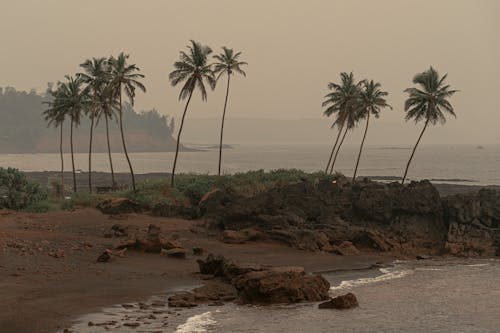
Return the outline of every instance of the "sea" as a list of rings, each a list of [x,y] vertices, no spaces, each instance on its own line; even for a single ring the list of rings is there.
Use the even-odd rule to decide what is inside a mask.
[[[418,147],[407,176],[411,180],[428,179],[436,183],[444,183],[468,185],[500,185],[500,145],[423,145]],[[289,169],[293,168],[310,172],[324,170],[328,159],[331,147],[327,145],[315,144],[232,144],[230,149],[223,149],[223,173],[228,174],[261,169],[268,170],[284,168]],[[402,176],[411,152],[412,146],[393,145],[375,146],[366,145],[364,149],[359,166],[358,175],[376,177],[388,180],[394,180]],[[198,151],[180,152],[177,168],[177,172],[186,173],[213,174],[217,172],[218,160],[218,151],[217,146],[188,144],[189,147],[198,149]],[[0,154],[0,166],[17,168],[23,171],[60,171],[59,154]],[[174,152],[146,153],[130,153],[135,173],[170,172],[174,157]],[[359,149],[358,145],[343,145],[334,169],[350,177],[353,173]],[[95,153],[93,157],[93,171],[109,172],[108,156],[104,153]],[[114,168],[116,172],[128,172],[128,167],[123,153],[113,153]],[[79,152],[74,158],[77,171],[88,171],[88,154]],[[65,167],[69,172],[71,164],[70,155],[65,153]]]
[[[164,307],[142,310],[139,303],[130,303],[126,306],[116,305],[104,308],[100,312],[84,315],[76,320],[70,331],[81,333],[120,332],[156,332],[189,333],[218,332],[223,333],[284,332],[330,333],[335,332],[441,332],[488,333],[498,332],[500,325],[500,259],[453,259],[448,260],[396,261],[384,267],[357,270],[335,271],[322,274],[331,283],[330,296],[352,292],[357,296],[359,307],[347,310],[318,309],[318,303],[306,303],[291,305],[253,306],[229,304],[221,306],[200,306],[192,309],[176,310]],[[148,300],[143,300],[144,304],[163,304],[170,294],[166,293]]]

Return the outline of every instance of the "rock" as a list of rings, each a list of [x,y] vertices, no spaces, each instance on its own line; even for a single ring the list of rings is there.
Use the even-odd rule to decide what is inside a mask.
[[[187,258],[186,257],[187,251],[183,248],[172,248],[174,249],[167,250],[163,249],[162,252],[163,253],[169,257],[183,259]]]
[[[331,252],[344,256],[355,255],[359,254],[359,251],[351,242],[347,241],[343,241],[340,245],[336,246],[335,245],[330,248],[327,249],[331,250],[327,252]]]
[[[432,259],[432,257],[428,255],[420,254],[419,253],[416,257],[417,260],[427,260]]]
[[[353,293],[348,293],[344,295],[338,296],[320,304],[319,304],[318,308],[321,309],[340,309],[340,310],[353,308],[358,306],[359,305],[356,297]]]
[[[181,249],[182,245],[176,240],[171,239],[169,240],[164,239],[159,226],[150,223],[146,232],[138,229],[127,228],[125,231],[128,237],[128,239],[120,244],[116,249],[122,249],[127,248],[146,252],[151,253],[158,253],[162,252],[162,249],[168,250],[175,249]]]
[[[246,240],[247,242],[248,237],[242,232],[231,230],[226,230],[222,232],[221,239],[224,243],[233,244],[240,244],[245,243]]]
[[[104,214],[113,215],[133,213],[138,213],[142,211],[143,207],[138,203],[134,201],[127,198],[109,198],[111,199],[106,199],[97,204],[97,208]]]
[[[109,250],[105,250],[97,259],[97,262],[108,262],[110,261],[112,257],[111,256],[111,252]]]
[[[204,253],[204,249],[199,247],[193,247],[192,250],[193,255],[198,255],[198,256],[203,254]]]
[[[215,277],[219,277],[223,280],[230,282],[234,278],[240,275],[248,273],[248,272],[264,270],[266,267],[261,265],[253,264],[237,263],[231,260],[219,255],[209,254],[205,260],[199,259],[197,261],[201,274],[210,275]]]
[[[168,306],[171,307],[195,307],[199,304],[196,301],[195,295],[193,293],[189,292],[180,292],[168,298]]]
[[[302,267],[278,267],[260,271],[253,271],[237,277],[232,280],[232,283],[238,291],[239,297],[239,301],[244,304],[263,304],[286,303],[293,303],[305,301],[313,302],[323,300],[327,298],[330,285],[321,275],[307,275]]]

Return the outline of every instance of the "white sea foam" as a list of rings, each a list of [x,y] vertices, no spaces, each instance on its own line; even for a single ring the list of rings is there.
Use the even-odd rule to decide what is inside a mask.
[[[412,270],[393,270],[382,268],[381,267],[380,272],[384,274],[371,278],[358,278],[360,279],[342,281],[339,286],[335,286],[330,288],[331,291],[349,289],[351,289],[358,286],[370,284],[389,280],[402,278],[412,273]]]
[[[207,332],[207,328],[216,324],[217,322],[214,320],[211,312],[206,312],[201,314],[190,317],[184,324],[179,325],[176,329],[175,333],[200,333]]]

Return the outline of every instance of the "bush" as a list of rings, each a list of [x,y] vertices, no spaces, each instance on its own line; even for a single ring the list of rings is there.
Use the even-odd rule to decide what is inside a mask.
[[[34,205],[41,201],[47,199],[47,191],[41,188],[39,184],[28,181],[23,173],[16,169],[12,168],[0,168],[0,207],[17,210],[23,209],[31,205]]]

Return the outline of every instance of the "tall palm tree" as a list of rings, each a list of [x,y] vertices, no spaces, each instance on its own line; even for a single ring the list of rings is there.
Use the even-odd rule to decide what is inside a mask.
[[[340,74],[341,78],[341,84],[329,83],[328,88],[333,91],[326,95],[322,106],[327,108],[324,112],[324,114],[329,117],[335,114],[336,118],[331,128],[338,127],[338,133],[326,167],[325,172],[328,172],[329,167],[332,174],[336,159],[347,133],[347,131],[355,127],[356,121],[354,106],[359,93],[360,84],[355,82],[354,76],[352,72],[348,74],[344,72]],[[339,139],[344,128],[344,134],[339,144]]]
[[[70,142],[73,178],[73,191],[77,193],[76,175],[74,158],[73,131],[74,127],[79,125],[82,113],[90,106],[90,99],[88,93],[88,87],[84,87],[83,79],[65,76],[67,82],[59,83],[58,88],[56,105],[70,118]]]
[[[135,178],[131,162],[127,151],[123,128],[123,114],[122,109],[123,105],[122,100],[122,92],[124,91],[129,100],[131,105],[134,105],[135,91],[138,88],[144,92],[146,92],[146,88],[139,80],[145,77],[144,75],[139,73],[140,69],[134,64],[130,65],[126,63],[129,56],[121,52],[117,58],[112,57],[108,60],[111,66],[111,77],[110,88],[113,95],[118,97],[118,101],[119,105],[118,112],[122,143],[124,151],[129,167],[132,179],[132,184],[134,192],[136,191],[136,187]]]
[[[187,110],[193,93],[196,87],[200,90],[203,102],[207,100],[207,91],[205,87],[205,81],[214,90],[216,81],[212,68],[212,64],[208,64],[208,57],[212,52],[211,48],[191,40],[191,45],[187,46],[188,53],[181,50],[179,60],[174,63],[174,70],[169,75],[169,79],[173,87],[185,81],[181,89],[179,96],[179,100],[187,99],[177,137],[176,153],[175,154],[171,176],[171,186],[174,187],[175,172],[179,149],[181,135]]]
[[[48,105],[48,107],[43,113],[44,118],[47,122],[49,126],[53,125],[60,128],[60,136],[59,149],[61,165],[61,196],[65,197],[64,196],[64,169],[63,146],[63,125],[66,115],[65,110],[59,106],[62,104],[58,95],[60,93],[59,89],[57,90],[49,90],[48,92],[53,98],[49,101],[43,103]]]
[[[424,126],[413,149],[407,164],[404,175],[402,179],[402,184],[404,184],[410,164],[415,153],[417,147],[428,125],[430,124],[434,125],[438,123],[444,124],[446,121],[445,112],[456,117],[453,107],[447,99],[455,94],[458,90],[450,90],[450,86],[444,83],[447,77],[447,73],[441,78],[438,72],[431,66],[428,70],[418,74],[413,79],[413,83],[419,86],[418,88],[412,87],[403,91],[409,94],[409,98],[405,102],[406,121],[413,119],[416,123],[420,121],[425,120]]]
[[[88,158],[89,168],[88,180],[89,186],[89,192],[92,193],[92,151],[93,131],[97,115],[100,113],[100,109],[99,96],[106,87],[106,85],[109,80],[109,71],[107,71],[107,58],[93,58],[92,60],[88,59],[79,66],[83,68],[84,72],[76,74],[82,79],[82,81],[88,85],[90,94],[92,98],[91,106],[88,109],[87,115],[91,121],[90,127],[89,144],[89,154]]]
[[[369,125],[370,115],[372,115],[378,119],[382,108],[389,107],[387,108],[393,109],[387,102],[385,98],[388,94],[387,92],[381,90],[381,84],[372,80],[368,81],[362,81],[362,85],[355,108],[357,109],[357,116],[361,119],[366,118],[366,125],[358,156],[352,181],[355,182],[355,181],[360,160]]]
[[[231,75],[234,75],[235,72],[240,74],[246,77],[246,73],[241,68],[241,66],[246,65],[248,63],[243,62],[238,59],[241,54],[241,52],[234,53],[233,49],[222,47],[223,52],[213,57],[216,61],[214,64],[214,74],[217,75],[217,82],[223,74],[227,74],[227,86],[223,112],[221,126],[219,153],[218,175],[220,176],[221,172],[222,150],[223,138],[224,124],[229,93],[230,81]]]

